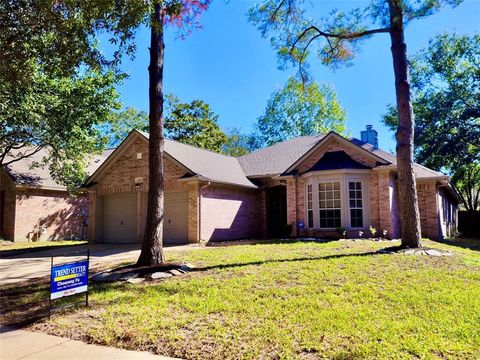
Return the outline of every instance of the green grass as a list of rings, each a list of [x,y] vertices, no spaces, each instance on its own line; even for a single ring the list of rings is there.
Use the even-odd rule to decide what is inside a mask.
[[[79,245],[88,243],[87,241],[67,240],[50,241],[28,242],[13,242],[4,240],[0,240],[0,252],[5,251],[34,249],[55,247],[56,246]]]
[[[92,286],[90,308],[57,315],[36,325],[36,329],[89,342],[130,349],[145,350],[160,354],[191,359],[313,359],[442,358],[472,359],[480,357],[480,251],[425,241],[425,245],[450,250],[456,254],[451,257],[431,257],[373,253],[387,244],[367,241],[335,241],[327,243],[287,243],[231,246],[169,254],[169,260],[183,260],[196,265],[198,270],[183,276],[145,285],[117,284]]]

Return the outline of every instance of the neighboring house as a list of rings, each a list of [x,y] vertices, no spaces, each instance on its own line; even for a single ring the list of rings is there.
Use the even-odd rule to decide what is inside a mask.
[[[339,228],[345,228],[350,236],[357,236],[359,230],[366,232],[371,224],[380,232],[385,229],[389,238],[399,237],[399,218],[397,206],[397,176],[395,156],[377,148],[376,131],[368,127],[362,134],[363,141],[345,138],[333,132],[323,135],[298,137],[237,158],[230,157],[169,140],[165,140],[164,173],[165,190],[164,233],[165,243],[186,243],[259,237],[281,237],[291,231],[291,236],[339,237]],[[94,172],[84,187],[89,194],[89,218],[88,237],[91,242],[122,243],[142,242],[146,216],[148,184],[148,134],[133,130],[122,143]],[[458,199],[446,176],[415,163],[415,171],[423,237],[438,238],[451,235],[456,232],[456,218]]]
[[[0,168],[0,238],[15,241],[36,241],[66,239],[87,239],[88,209],[88,199],[85,193],[81,193],[74,197],[69,196],[66,188],[53,180],[47,167],[31,167],[35,163],[40,163],[46,154],[46,150],[41,150],[32,156],[12,163]],[[94,158],[88,170],[92,173],[108,156],[114,150],[108,150],[102,155]]]

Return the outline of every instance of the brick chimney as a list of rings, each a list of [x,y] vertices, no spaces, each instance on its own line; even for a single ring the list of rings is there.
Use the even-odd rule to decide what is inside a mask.
[[[362,131],[361,132],[361,141],[370,144],[376,149],[378,148],[378,134],[376,130],[374,130],[372,125],[366,125],[366,130]]]

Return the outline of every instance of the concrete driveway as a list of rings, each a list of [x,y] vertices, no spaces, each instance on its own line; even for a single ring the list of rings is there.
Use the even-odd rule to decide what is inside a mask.
[[[17,255],[7,258],[0,259],[0,285],[10,284],[42,277],[48,278],[50,274],[51,255],[59,255],[68,252],[90,249],[90,269],[93,270],[115,264],[126,262],[132,262],[136,260],[140,253],[140,244],[89,244],[84,246],[77,246],[70,248],[50,249],[42,251]],[[166,251],[179,250],[188,250],[198,248],[198,246],[186,245],[165,248]],[[53,262],[58,263],[65,259],[65,257],[55,257]],[[76,256],[71,256],[67,260],[75,260]]]

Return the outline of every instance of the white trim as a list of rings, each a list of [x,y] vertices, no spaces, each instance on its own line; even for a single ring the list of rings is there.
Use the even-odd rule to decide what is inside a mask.
[[[306,174],[305,187],[304,185],[305,198],[304,215],[305,217],[306,229],[331,231],[337,229],[333,228],[320,228],[318,183],[326,182],[340,182],[341,204],[341,227],[350,230],[359,230],[368,229],[370,222],[370,209],[369,196],[370,192],[369,185],[369,171],[362,171],[337,170],[329,171],[315,172]],[[359,228],[351,228],[350,208],[348,184],[351,181],[361,182],[362,186],[362,203],[363,227]],[[313,228],[308,227],[307,185],[312,185],[313,219]]]
[[[304,178],[312,176],[322,176],[350,174],[370,174],[371,170],[372,169],[337,169],[333,170],[321,170],[308,172],[301,175],[299,177]]]

